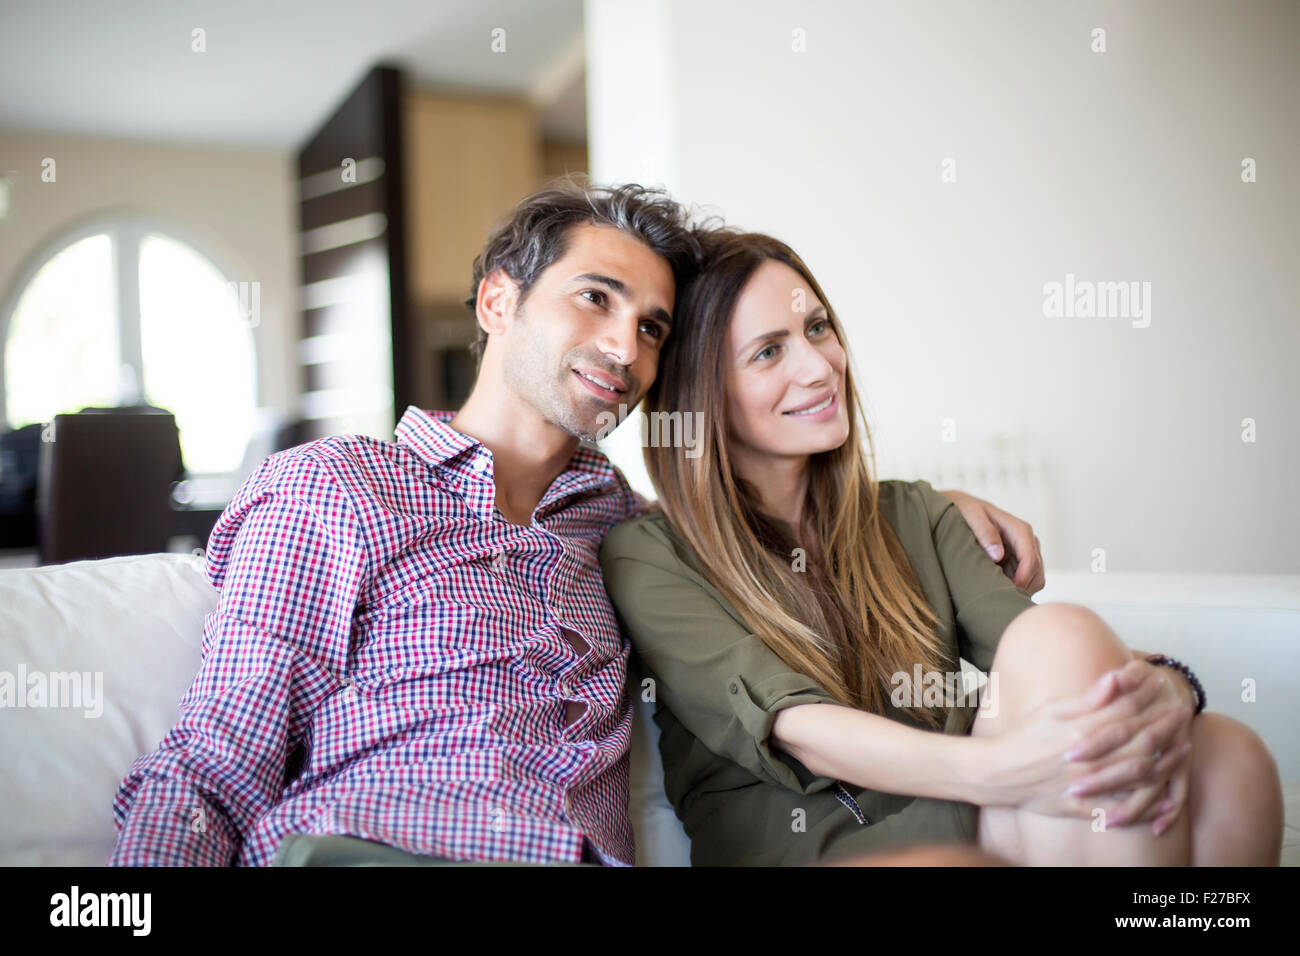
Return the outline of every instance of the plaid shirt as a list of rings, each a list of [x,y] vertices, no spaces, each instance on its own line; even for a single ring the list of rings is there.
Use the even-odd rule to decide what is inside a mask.
[[[596,555],[605,532],[646,505],[601,452],[583,444],[545,493],[528,527],[511,524],[495,506],[493,453],[482,443],[447,426],[454,413],[410,408],[399,422],[395,444],[355,435],[325,438],[272,456],[246,481],[214,527],[207,555],[209,579],[220,591],[218,606],[205,620],[202,664],[179,706],[179,719],[155,750],[133,763],[114,798],[118,840],[108,865],[267,865],[287,833],[352,835],[418,853],[455,859],[578,862],[588,841],[602,864],[632,865],[635,853],[628,811],[628,755],[633,712],[624,687],[629,649],[603,586]]]

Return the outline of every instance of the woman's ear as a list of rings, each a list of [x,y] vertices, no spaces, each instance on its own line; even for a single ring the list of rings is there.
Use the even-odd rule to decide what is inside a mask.
[[[490,336],[504,334],[513,316],[518,297],[518,284],[500,267],[487,274],[480,282],[476,302],[476,315],[479,326]]]

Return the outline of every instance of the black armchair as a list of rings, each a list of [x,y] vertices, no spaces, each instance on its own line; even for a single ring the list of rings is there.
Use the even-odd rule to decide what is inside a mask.
[[[38,484],[37,509],[40,532],[39,559],[43,564],[164,551],[174,526],[170,497],[173,484],[184,474],[175,417],[166,411],[145,406],[134,409],[86,409],[76,414],[55,416],[48,441],[42,442]]]

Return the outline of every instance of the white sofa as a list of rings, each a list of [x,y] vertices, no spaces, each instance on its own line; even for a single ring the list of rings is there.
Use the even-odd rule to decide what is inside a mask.
[[[0,750],[9,765],[0,777],[0,865],[102,865],[112,850],[115,833],[110,805],[121,776],[136,757],[152,749],[175,720],[177,704],[199,664],[203,619],[217,599],[195,555],[160,554],[0,571],[0,673],[91,674],[84,683],[69,683],[86,694],[77,707],[0,707]],[[1170,653],[1187,661],[1203,678],[1214,708],[1256,727],[1272,748],[1288,786],[1288,824],[1284,864],[1300,864],[1300,750],[1292,729],[1300,724],[1300,704],[1294,692],[1300,653],[1300,577],[1141,575],[1055,573],[1048,573],[1049,588],[1035,599],[1073,601],[1094,607],[1133,646]],[[647,705],[639,703],[632,750],[631,811],[642,865],[688,865],[688,842],[662,790],[657,733]],[[1256,678],[1257,703],[1241,701],[1241,676]]]

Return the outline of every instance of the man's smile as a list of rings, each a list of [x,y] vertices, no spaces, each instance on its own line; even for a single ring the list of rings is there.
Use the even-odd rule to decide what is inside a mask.
[[[594,394],[605,399],[616,399],[625,395],[629,389],[626,382],[608,374],[591,369],[573,369],[575,376]]]

